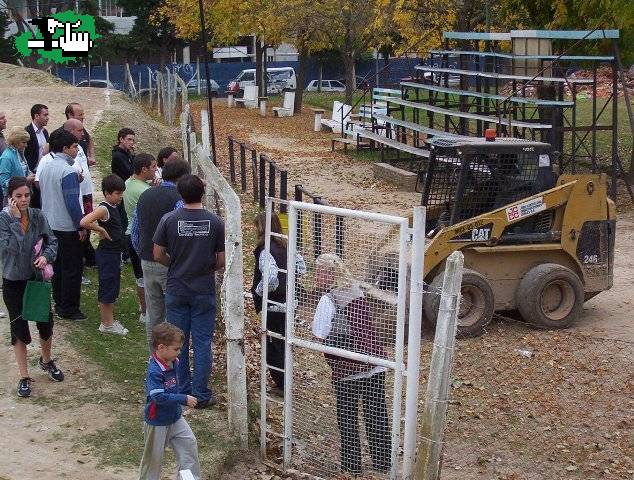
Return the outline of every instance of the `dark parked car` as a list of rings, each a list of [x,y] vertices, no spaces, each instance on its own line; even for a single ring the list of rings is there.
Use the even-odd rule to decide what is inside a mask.
[[[110,82],[106,80],[98,80],[93,79],[89,80],[85,80],[80,82],[75,85],[77,87],[83,87],[104,88],[115,89],[116,87]]]

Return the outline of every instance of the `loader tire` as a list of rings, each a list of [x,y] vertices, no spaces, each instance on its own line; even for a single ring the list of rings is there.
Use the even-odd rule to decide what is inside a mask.
[[[519,312],[524,320],[536,326],[551,329],[567,328],[576,320],[583,308],[584,296],[584,290],[581,280],[573,271],[561,265],[549,263],[539,265],[533,268],[526,273],[521,281],[516,294],[516,299]]]
[[[460,309],[458,317],[457,336],[462,337],[474,337],[482,335],[492,319],[495,305],[493,291],[487,280],[480,273],[465,268],[461,285],[461,296]],[[443,280],[442,272],[433,279],[428,292],[425,296],[425,300],[423,305],[425,318],[435,327],[437,321],[440,302],[440,292]]]

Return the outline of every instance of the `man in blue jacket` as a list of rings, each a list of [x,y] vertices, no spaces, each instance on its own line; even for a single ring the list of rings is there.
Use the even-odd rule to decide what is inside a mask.
[[[175,453],[178,465],[178,471],[189,469],[196,479],[200,479],[200,470],[196,437],[182,415],[182,404],[194,408],[197,402],[195,397],[179,393],[178,380],[175,369],[184,339],[182,330],[164,321],[153,328],[152,335],[153,352],[148,363],[146,379],[146,397],[144,433],[145,437],[145,446],[140,468],[139,480],[159,480],[165,446],[169,444]]]

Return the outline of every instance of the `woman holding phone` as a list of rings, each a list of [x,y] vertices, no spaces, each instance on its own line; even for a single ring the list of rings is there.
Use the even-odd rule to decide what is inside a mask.
[[[42,272],[55,260],[57,249],[57,241],[51,230],[47,220],[41,210],[29,207],[31,195],[27,177],[14,177],[9,180],[7,187],[7,206],[0,213],[0,250],[2,254],[3,298],[9,314],[11,339],[20,375],[17,391],[19,397],[29,397],[31,393],[31,379],[29,375],[27,361],[27,345],[32,342],[28,322],[22,318],[22,307],[24,294],[28,281],[43,278]],[[40,340],[41,354],[38,364],[40,368],[46,372],[51,380],[59,382],[63,381],[64,375],[51,357],[53,326],[52,313],[48,322],[37,322]]]

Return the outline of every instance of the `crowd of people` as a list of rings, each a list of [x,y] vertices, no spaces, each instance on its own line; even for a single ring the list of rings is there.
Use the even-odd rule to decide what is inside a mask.
[[[6,115],[0,111],[0,192],[4,208],[0,214],[0,243],[3,297],[9,315],[11,338],[19,371],[17,395],[26,398],[32,394],[27,362],[27,345],[32,342],[28,322],[22,316],[28,282],[46,280],[51,276],[53,304],[47,321],[37,323],[41,349],[38,365],[52,381],[62,382],[65,376],[51,356],[54,317],[70,321],[86,320],[80,306],[84,267],[98,267],[99,333],[126,336],[130,330],[116,318],[115,305],[120,293],[122,263],[130,262],[135,279],[140,323],[145,323],[150,358],[146,378],[145,443],[139,479],[159,480],[164,448],[169,444],[176,453],[179,469],[189,469],[197,479],[200,473],[195,435],[182,415],[182,406],[204,409],[218,402],[209,386],[216,313],[215,272],[224,268],[224,224],[219,217],[202,206],[206,183],[190,172],[190,167],[172,146],[159,150],[157,158],[148,153],[135,153],[135,132],[129,128],[120,129],[111,156],[111,174],[104,177],[101,184],[104,200],[93,206],[94,188],[89,167],[96,165],[94,139],[83,126],[84,112],[80,104],[71,102],[65,110],[66,122],[48,135],[49,108],[41,104],[32,105],[30,125],[6,129]],[[362,402],[373,469],[383,473],[390,469],[390,434],[385,397],[385,369],[327,354],[325,359],[331,368],[341,446],[341,467],[344,472],[361,474],[361,450],[357,403]],[[315,284],[321,295],[312,324],[313,336],[328,346],[384,357],[363,293],[336,254],[324,254],[316,259]],[[269,253],[264,251],[266,215],[262,212],[255,219],[257,239],[252,293],[257,312],[267,309],[267,329],[285,335],[287,248],[283,235],[272,236]],[[279,395],[284,391],[284,340],[268,337],[266,362]],[[268,272],[268,297],[273,303],[262,305],[264,274]],[[283,234],[279,218],[273,213],[270,231]],[[294,267],[298,276],[306,273],[306,264],[300,255]],[[100,237],[95,251],[89,238],[92,231]],[[190,340],[193,352],[193,364],[190,368]]]
[[[204,408],[214,405],[217,399],[208,386],[212,365],[211,344],[215,326],[215,271],[224,268],[224,224],[220,218],[202,207],[205,183],[190,172],[190,167],[172,146],[161,149],[156,160],[150,153],[135,153],[135,132],[127,127],[119,130],[111,158],[111,174],[102,179],[103,201],[93,207],[93,185],[90,168],[96,164],[94,139],[84,127],[84,111],[80,104],[71,102],[65,110],[66,120],[58,129],[48,133],[49,112],[47,105],[37,104],[31,108],[31,123],[25,127],[7,127],[7,115],[0,111],[0,191],[3,207],[0,217],[0,253],[2,257],[2,292],[9,315],[11,338],[19,371],[18,397],[31,397],[32,382],[27,365],[27,347],[32,340],[23,305],[29,282],[44,282],[51,276],[52,300],[48,321],[37,321],[41,350],[38,365],[52,381],[63,382],[64,374],[52,358],[54,317],[69,321],[81,321],[87,318],[80,308],[84,267],[97,266],[99,283],[97,295],[100,317],[98,331],[104,334],[126,335],[129,330],[116,318],[114,306],[119,295],[122,264],[129,261],[135,276],[140,321],[146,324],[150,360],[147,374],[146,441],[140,479],[159,479],[163,448],[170,443],[176,452],[180,462],[197,476],[199,471],[195,437],[181,414],[181,405]],[[96,251],[89,240],[92,230],[99,236]],[[189,358],[190,338],[194,353],[194,365],[190,371]]]

